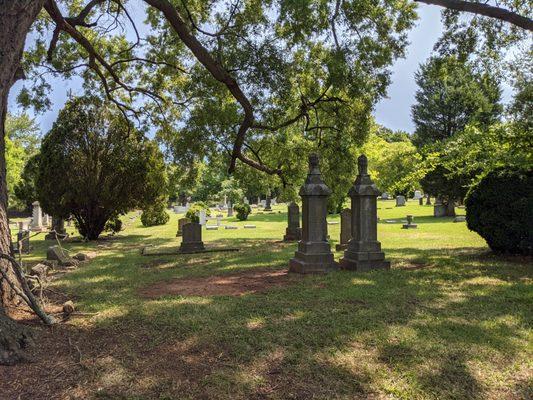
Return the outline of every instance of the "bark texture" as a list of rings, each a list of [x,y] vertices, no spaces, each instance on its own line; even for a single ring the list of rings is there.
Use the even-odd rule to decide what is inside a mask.
[[[21,79],[24,75],[20,65],[26,37],[32,24],[43,6],[45,0],[0,0],[0,253],[10,254],[10,233],[7,212],[7,192],[5,146],[5,123],[9,91],[16,80]],[[17,300],[15,293],[5,280],[0,277],[0,364],[12,364],[24,358],[23,350],[29,342],[29,336],[27,330],[10,319],[9,314]],[[0,260],[0,268],[6,272],[14,283],[17,279],[10,263],[4,260]]]

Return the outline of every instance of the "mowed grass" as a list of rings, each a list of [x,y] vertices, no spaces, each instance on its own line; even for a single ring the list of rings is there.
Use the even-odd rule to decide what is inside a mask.
[[[275,206],[275,214],[257,214],[256,208],[245,223],[226,217],[223,223],[239,226],[237,230],[202,231],[205,245],[240,247],[240,252],[141,257],[142,246],[178,246],[181,239],[175,237],[179,215],[172,214],[166,226],[143,228],[136,212],[124,217],[125,229],[115,240],[64,245],[71,251],[97,251],[97,258],[53,282],[53,287],[75,298],[78,310],[88,314],[69,321],[68,328],[81,351],[79,365],[60,376],[65,384],[54,386],[54,395],[75,398],[121,399],[189,399],[198,398],[229,399],[343,399],[366,398],[419,399],[524,399],[532,397],[532,271],[530,259],[491,255],[482,238],[451,218],[432,218],[432,206],[420,206],[410,201],[406,207],[394,207],[394,201],[380,201],[378,235],[388,259],[392,261],[392,270],[363,273],[340,271],[324,276],[304,276],[267,291],[236,296],[165,296],[153,299],[143,298],[138,291],[155,283],[180,279],[226,275],[257,269],[285,270],[297,243],[280,243],[286,226],[285,206]],[[25,261],[29,264],[43,257],[49,242],[33,238],[34,252]],[[416,230],[400,229],[406,214],[415,215]],[[333,247],[338,242],[340,225],[328,225]],[[38,368],[47,368],[47,359],[40,359]],[[257,229],[243,229],[243,224],[255,224]],[[69,374],[75,374],[75,381],[67,379]],[[337,214],[327,220],[339,220]]]

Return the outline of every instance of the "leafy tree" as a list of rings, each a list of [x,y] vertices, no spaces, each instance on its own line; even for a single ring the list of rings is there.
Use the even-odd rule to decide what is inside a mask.
[[[44,211],[59,218],[73,215],[77,222],[81,235],[91,240],[97,239],[104,228],[107,221],[135,207],[141,207],[154,202],[165,192],[166,184],[162,154],[154,143],[147,140],[109,105],[94,97],[72,98],[60,113],[52,128],[43,139],[37,180],[38,196]]]
[[[9,201],[11,206],[28,205],[28,198],[24,199],[17,196],[16,192],[16,188],[24,177],[25,166],[31,158],[37,153],[40,140],[39,134],[39,130],[34,120],[30,118],[27,114],[23,113],[19,115],[14,115],[8,114],[6,120],[6,148],[5,152],[7,175],[7,185],[9,196]],[[30,203],[36,199],[34,196]]]
[[[20,203],[21,202],[27,210],[31,210],[33,202],[37,200],[38,196],[36,186],[36,182],[39,171],[39,164],[40,154],[38,153],[28,159],[21,174],[20,181],[14,186],[14,194]]]
[[[141,215],[141,222],[143,226],[149,226],[164,225],[169,221],[170,217],[166,210],[166,203],[164,198],[160,198],[156,202],[145,207]]]
[[[430,144],[449,138],[462,131],[467,125],[476,123],[485,128],[497,121],[503,107],[499,104],[500,90],[496,81],[488,74],[477,73],[471,65],[461,61],[453,56],[447,57],[433,57],[417,71],[415,78],[419,88],[415,96],[416,103],[412,107],[413,121],[416,127],[413,141],[419,147]]]
[[[242,189],[238,185],[237,181],[233,178],[231,178],[226,180],[221,183],[221,190],[219,193],[219,199],[226,197],[227,201],[233,205],[242,201],[244,197],[244,193]]]

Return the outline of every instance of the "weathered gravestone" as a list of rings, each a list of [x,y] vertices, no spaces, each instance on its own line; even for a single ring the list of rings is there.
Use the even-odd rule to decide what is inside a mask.
[[[178,230],[176,235],[177,237],[182,236],[183,230],[183,226],[186,224],[190,223],[192,221],[188,218],[182,218],[178,220]]]
[[[48,233],[45,237],[45,240],[49,240],[64,239],[68,236],[66,232],[65,226],[64,219],[55,217],[52,217],[52,231]]]
[[[386,192],[385,192],[381,194],[381,199],[385,200],[389,200],[390,199],[390,195]]]
[[[43,228],[43,217],[42,212],[39,201],[35,201],[32,205],[33,206],[32,213],[32,219],[30,227],[32,231],[41,231]]]
[[[289,263],[289,271],[303,274],[308,273],[325,273],[330,271],[337,267],[327,237],[327,225],[326,221],[327,213],[327,199],[332,192],[323,181],[321,175],[319,168],[319,157],[315,154],[309,155],[309,172],[306,180],[299,192],[302,199],[302,228],[301,239],[298,243],[298,249]]]
[[[60,247],[56,245],[57,246],[52,246],[47,249],[47,254],[46,259],[50,261],[56,261],[60,267],[66,267],[77,266],[78,262],[72,258],[68,256],[66,252],[63,251]]]
[[[420,190],[415,190],[414,194],[413,199],[416,200],[423,198],[423,196]]]
[[[417,224],[413,224],[412,222],[414,218],[413,219],[413,215],[407,215],[406,220],[407,218],[407,223],[405,224],[403,224],[402,229],[415,229],[417,228]]]
[[[348,194],[351,198],[352,220],[352,237],[349,242],[343,258],[340,261],[341,268],[350,270],[365,271],[377,269],[390,269],[390,262],[385,261],[385,256],[381,249],[381,244],[377,239],[377,197],[380,193],[371,179],[367,172],[368,162],[365,155],[361,155],[358,159],[358,175],[353,185]]]
[[[264,211],[272,211],[271,204],[271,195],[269,194],[267,194],[265,204]]]
[[[227,217],[233,217],[233,205],[231,201],[230,200],[227,204]]]
[[[396,197],[396,206],[405,206],[406,204],[406,200],[404,196],[402,195],[400,195]]]
[[[341,219],[340,236],[340,243],[336,247],[336,251],[345,250],[347,247],[348,243],[351,238],[352,224],[352,214],[351,209],[347,208],[341,211],[340,215]]]
[[[434,217],[445,217],[446,215],[446,209],[447,209],[446,205],[443,204],[440,198],[436,198],[434,208]]]
[[[202,241],[202,227],[199,223],[191,222],[186,224],[182,228],[183,232],[182,241],[180,248],[180,253],[192,253],[206,250]]]
[[[288,225],[286,229],[286,233],[283,238],[284,241],[297,241],[301,239],[300,219],[299,206],[295,202],[291,202],[288,208]]]

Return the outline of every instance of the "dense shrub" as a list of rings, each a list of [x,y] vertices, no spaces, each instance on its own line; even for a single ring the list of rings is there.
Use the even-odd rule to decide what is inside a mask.
[[[117,233],[121,231],[122,229],[122,221],[117,217],[113,217],[107,221],[105,225],[104,230],[108,232]],[[77,221],[75,221],[75,225],[79,230],[78,226]]]
[[[208,205],[203,202],[197,202],[193,204],[192,204],[186,214],[185,217],[189,219],[193,222],[199,223],[199,213],[202,209],[207,211],[206,212],[206,216],[210,216],[210,211]]]
[[[476,185],[471,188],[466,199],[466,217],[468,228],[476,232],[486,240],[488,245],[493,251],[500,252],[531,254],[532,248],[531,226],[533,219],[533,172],[514,169],[505,169],[501,168],[493,171],[488,174]]]
[[[141,217],[141,221],[142,225],[147,227],[150,226],[163,225],[168,222],[170,217],[165,208],[165,201],[158,201],[155,203],[145,208],[142,213]]]
[[[233,208],[237,213],[236,217],[240,220],[242,221],[247,220],[248,216],[251,212],[251,208],[249,204],[242,203],[238,203],[240,204],[236,204]]]

